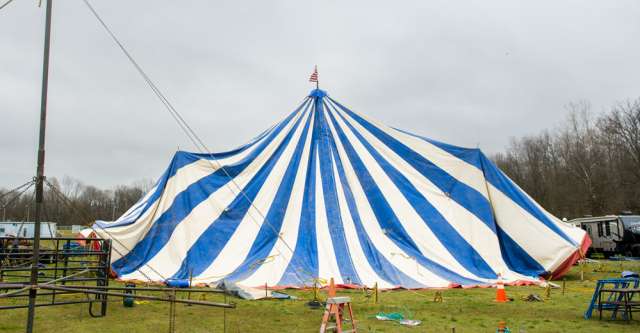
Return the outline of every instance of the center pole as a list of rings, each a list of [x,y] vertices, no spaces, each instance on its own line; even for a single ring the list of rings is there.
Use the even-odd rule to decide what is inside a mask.
[[[30,280],[31,288],[29,292],[28,315],[27,320],[26,333],[33,333],[35,309],[37,297],[38,272],[40,239],[41,212],[43,199],[44,167],[45,159],[45,141],[46,119],[47,103],[48,83],[49,65],[50,43],[52,8],[52,0],[47,0],[46,9],[45,36],[44,45],[43,66],[39,133],[39,143],[37,157],[37,167],[35,183],[35,205],[34,228],[33,254],[32,258]]]

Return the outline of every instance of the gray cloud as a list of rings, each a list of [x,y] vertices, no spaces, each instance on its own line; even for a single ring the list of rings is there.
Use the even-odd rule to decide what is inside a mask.
[[[598,111],[618,100],[640,96],[640,45],[636,40],[640,33],[640,4],[636,1],[540,1],[527,4],[511,1],[475,1],[455,4],[450,1],[252,1],[93,1],[93,5],[212,150],[228,149],[245,142],[290,112],[313,86],[306,81],[315,63],[319,65],[322,88],[341,102],[384,123],[453,144],[481,148],[489,153],[502,150],[509,139],[553,127],[565,118],[565,103],[588,98]],[[59,0],[54,3],[54,26],[47,151],[47,175],[54,176],[70,175],[92,184],[106,186],[159,176],[176,149],[194,149],[144,83],[79,0]],[[34,174],[44,12],[31,1],[15,1],[0,12],[0,187],[21,183]]]

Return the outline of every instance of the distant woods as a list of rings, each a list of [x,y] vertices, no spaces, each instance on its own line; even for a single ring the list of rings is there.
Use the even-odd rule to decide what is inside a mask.
[[[588,215],[618,214],[625,210],[640,214],[640,98],[633,101],[622,102],[615,105],[609,110],[598,115],[594,114],[589,103],[585,102],[572,103],[567,106],[568,114],[566,121],[553,130],[546,130],[537,135],[514,139],[504,153],[494,154],[493,159],[502,170],[544,207],[556,216],[570,218]]]
[[[640,214],[640,98],[634,101],[622,102],[615,105],[605,112],[595,115],[588,102],[571,103],[567,107],[567,120],[553,129],[546,130],[536,135],[513,139],[504,153],[495,154],[492,158],[501,169],[545,208],[557,216],[571,218],[587,215],[617,214],[625,210]],[[141,198],[152,186],[151,181],[143,181],[106,190],[100,189],[65,176],[60,183],[57,179],[49,179],[69,200],[72,207],[45,187],[44,220],[56,222],[62,225],[91,223],[95,220],[113,220],[121,215]],[[8,191],[0,188],[0,212],[3,218],[16,221],[33,220],[34,204],[32,189],[9,202],[15,195],[2,195]]]
[[[130,185],[121,185],[114,188],[105,190],[89,185],[85,185],[81,181],[68,177],[64,177],[61,182],[54,178],[47,179],[63,196],[56,194],[49,186],[45,186],[43,211],[44,215],[43,220],[47,221],[56,222],[60,225],[70,225],[74,224],[83,225],[91,224],[96,220],[113,220],[121,215],[138,201],[154,184],[147,180],[136,182]],[[16,193],[7,193],[8,189],[0,189],[0,217],[12,221],[33,221],[34,207],[34,193],[33,187],[16,197]]]

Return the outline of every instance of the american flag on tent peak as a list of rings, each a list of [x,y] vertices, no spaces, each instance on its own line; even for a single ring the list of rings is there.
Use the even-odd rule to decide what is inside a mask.
[[[309,79],[309,82],[318,82],[318,76],[317,65],[316,67],[315,65],[314,70]]]

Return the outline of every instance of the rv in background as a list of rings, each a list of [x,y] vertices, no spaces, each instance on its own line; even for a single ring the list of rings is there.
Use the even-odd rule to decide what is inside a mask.
[[[587,217],[570,220],[569,223],[581,228],[587,232],[592,240],[592,244],[587,255],[594,252],[599,252],[609,256],[616,254],[628,256],[640,257],[640,215],[609,215],[598,217]]]

